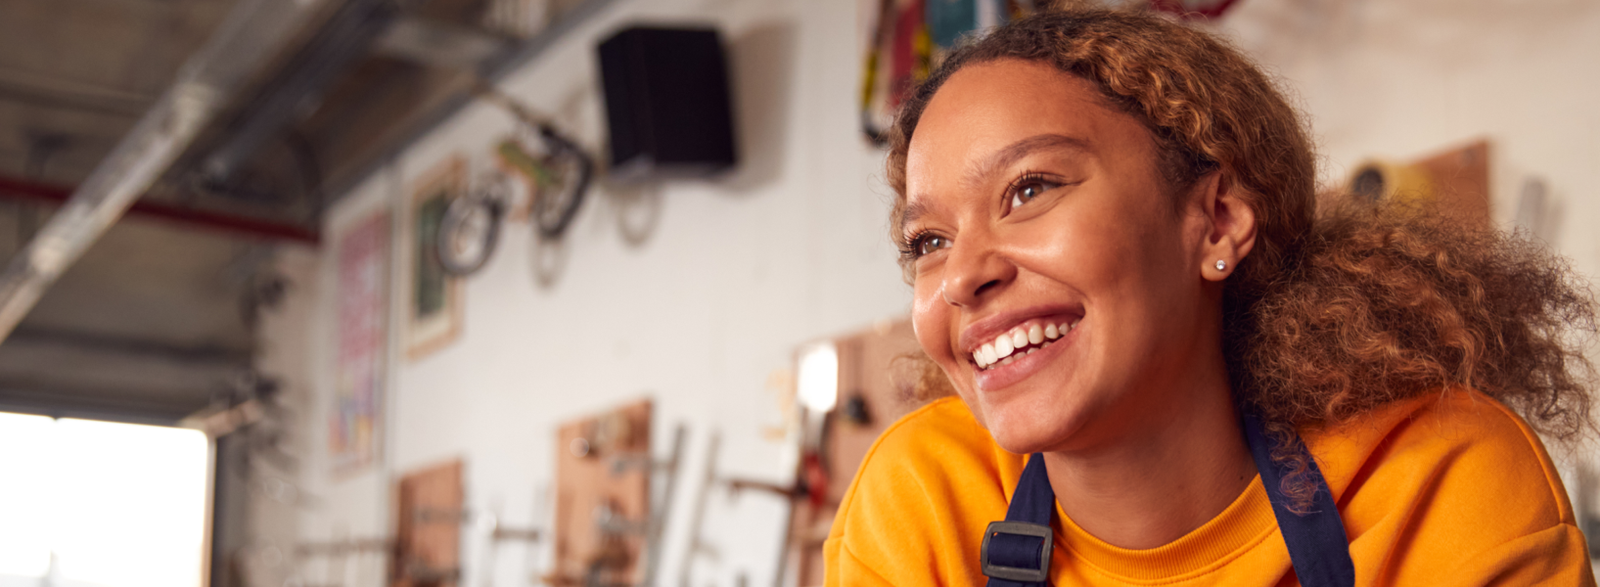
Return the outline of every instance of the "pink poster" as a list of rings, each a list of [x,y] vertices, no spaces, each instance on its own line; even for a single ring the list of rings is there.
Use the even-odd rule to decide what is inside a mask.
[[[335,403],[330,422],[329,447],[335,472],[348,472],[359,469],[375,461],[378,456],[387,355],[390,221],[387,213],[379,212],[351,226],[337,241],[337,363]]]

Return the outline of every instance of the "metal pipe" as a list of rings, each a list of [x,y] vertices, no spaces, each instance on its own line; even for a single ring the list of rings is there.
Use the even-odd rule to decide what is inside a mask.
[[[170,363],[189,368],[224,370],[242,370],[250,367],[252,355],[248,349],[239,349],[213,344],[188,345],[136,338],[29,326],[14,328],[8,339],[20,344],[63,347],[74,350],[147,363]]]
[[[673,505],[673,499],[678,482],[678,475],[683,458],[687,431],[683,424],[679,424],[675,429],[670,459],[664,465],[665,485],[657,503],[652,505],[645,529],[646,549],[642,586],[647,587],[657,587],[657,581],[663,548],[662,537],[665,526],[667,509]]]
[[[379,538],[354,538],[342,541],[302,543],[295,548],[296,554],[302,557],[335,556],[344,556],[354,553],[379,553],[387,555],[393,555],[396,548],[396,542],[393,538],[383,537]]]
[[[110,153],[0,275],[0,341],[4,340],[36,303],[42,294],[172,163],[231,96],[287,39],[323,0],[240,0],[206,44],[184,64],[173,84]]]
[[[320,243],[320,236],[316,231],[297,225],[266,220],[240,215],[209,211],[136,199],[126,212],[129,215],[136,215],[167,220],[192,226],[272,240],[286,240],[315,245]],[[56,203],[67,201],[73,193],[72,188],[18,179],[0,174],[0,198],[14,198]]]

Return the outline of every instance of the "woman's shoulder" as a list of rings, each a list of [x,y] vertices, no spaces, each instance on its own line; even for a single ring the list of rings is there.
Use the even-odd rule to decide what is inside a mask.
[[[1560,479],[1540,439],[1521,417],[1496,400],[1477,391],[1463,388],[1447,388],[1390,404],[1339,425],[1322,430],[1304,431],[1306,439],[1336,495],[1354,484],[1370,484],[1372,476],[1411,475],[1437,470],[1451,476],[1482,476],[1479,487],[1543,493],[1526,497],[1564,498]]]
[[[997,492],[1007,473],[1019,475],[1023,457],[1006,452],[995,445],[987,430],[982,427],[959,398],[947,397],[933,401],[901,418],[883,432],[868,451],[845,498],[840,514],[848,514],[843,508],[864,499],[875,500],[889,497],[902,498],[899,494],[914,487],[929,498],[939,498],[946,494],[938,489],[955,489],[946,485],[958,482],[963,485],[963,493],[969,492],[975,480],[994,479]],[[1005,497],[1002,493],[999,497],[1003,508]]]
[[[1528,569],[1518,566],[1560,552],[1586,560],[1585,548],[1560,478],[1538,435],[1514,412],[1487,395],[1469,389],[1451,388],[1394,403],[1330,429],[1305,433],[1305,438],[1338,501],[1355,560],[1389,561],[1390,567],[1372,572],[1403,573],[1426,568],[1479,575],[1471,569],[1482,565],[1484,576],[1509,576]],[[1434,561],[1433,565],[1396,564],[1400,561]]]
[[[885,429],[863,460],[863,470],[881,453],[894,456],[896,461],[909,458],[912,464],[939,464],[936,459],[950,452],[989,453],[988,447],[993,445],[991,436],[977,421],[964,403],[958,397],[950,396],[933,400],[904,416]]]
[[[868,452],[839,507],[825,549],[831,585],[844,574],[847,584],[872,583],[866,577],[894,577],[898,583],[921,577],[953,577],[979,573],[964,556],[940,556],[936,554],[974,550],[988,521],[1004,518],[1009,490],[1019,476],[1025,458],[1001,450],[958,398],[942,398],[908,414],[886,429]]]

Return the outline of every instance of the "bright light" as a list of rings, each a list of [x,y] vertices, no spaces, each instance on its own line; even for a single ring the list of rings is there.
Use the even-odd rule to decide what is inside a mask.
[[[203,434],[193,430],[81,420],[50,421],[0,413],[0,477],[21,481],[0,484],[0,566],[0,574],[39,576],[45,574],[51,551],[56,555],[55,576],[75,584],[80,582],[115,587],[200,586],[210,445]],[[25,519],[7,508],[24,509],[35,518]],[[13,525],[10,519],[23,519],[23,524]]]
[[[50,451],[55,422],[48,417],[0,413],[0,480],[0,532],[0,576],[11,575],[37,577],[46,574],[50,558],[50,545],[44,538],[50,533],[53,498],[52,484],[45,473],[52,467]]]
[[[797,382],[799,398],[802,405],[817,412],[828,412],[836,406],[838,395],[838,358],[835,345],[830,341],[814,344],[804,349],[800,355]]]
[[[54,543],[65,577],[117,587],[199,585],[205,512],[208,443],[203,433],[192,430],[80,420],[62,420],[59,425],[58,496],[61,506]]]

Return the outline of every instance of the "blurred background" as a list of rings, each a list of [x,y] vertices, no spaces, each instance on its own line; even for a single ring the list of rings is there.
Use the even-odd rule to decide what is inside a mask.
[[[906,320],[910,297],[889,242],[881,133],[906,90],[959,36],[1031,12],[1032,1],[999,0],[0,0],[0,251],[8,260],[0,286],[0,586],[820,585],[820,547],[838,500],[872,438],[914,405],[899,356],[915,348]],[[1593,277],[1600,266],[1600,199],[1600,0],[1161,0],[1155,7],[1225,36],[1277,77],[1309,120],[1319,148],[1321,185],[1382,198],[1433,198],[1468,222],[1527,231]],[[1590,530],[1598,491],[1588,451],[1558,457],[1581,524]]]

